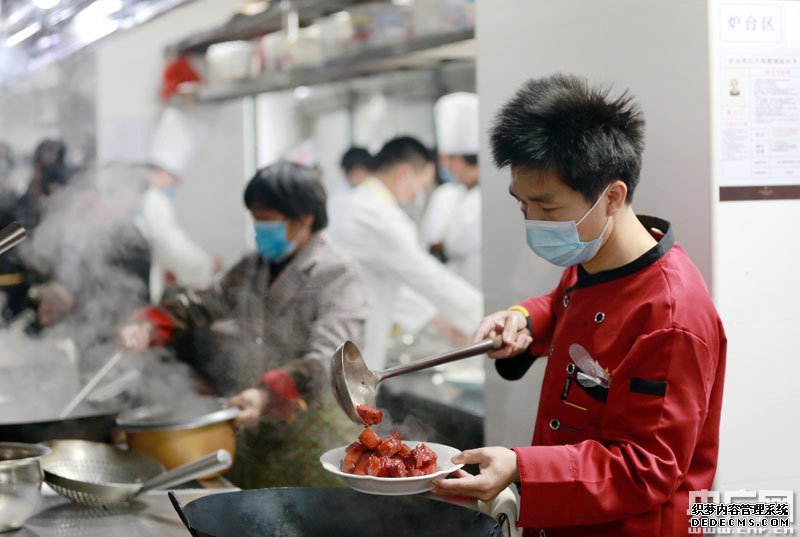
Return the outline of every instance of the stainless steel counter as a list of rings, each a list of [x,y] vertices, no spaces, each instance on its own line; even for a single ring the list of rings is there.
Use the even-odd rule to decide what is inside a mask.
[[[42,508],[22,529],[9,535],[16,537],[169,537],[188,537],[189,533],[181,523],[168,498],[166,492],[159,491],[143,495],[130,505],[101,508],[90,508],[79,506],[59,496],[45,496]],[[175,491],[181,503],[185,504],[195,499],[211,494],[229,491],[237,489],[192,489]]]

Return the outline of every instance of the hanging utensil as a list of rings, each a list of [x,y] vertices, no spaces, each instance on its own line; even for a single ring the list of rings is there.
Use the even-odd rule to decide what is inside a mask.
[[[577,374],[577,381],[586,387],[602,386],[604,388],[608,389],[611,381],[610,377],[603,367],[595,360],[591,356],[586,349],[579,344],[572,344],[569,348],[569,353],[570,357],[580,371]]]
[[[89,506],[101,506],[127,502],[139,495],[151,490],[167,488],[183,483],[204,475],[229,468],[233,459],[227,451],[220,450],[167,472],[163,472],[163,467],[151,457],[134,452],[122,450],[107,444],[74,440],[64,440],[48,443],[53,453],[43,461],[45,481],[59,494],[79,504]]]
[[[376,404],[376,390],[379,383],[389,378],[480,355],[502,347],[502,340],[499,336],[492,339],[487,339],[477,343],[382,371],[374,372],[366,366],[361,353],[354,343],[347,341],[336,350],[331,360],[331,385],[335,399],[350,419],[357,424],[365,424],[355,408],[362,405],[375,408]]]
[[[91,392],[97,385],[119,362],[123,358],[123,353],[118,351],[107,362],[87,383],[84,387],[70,402],[64,409],[59,416],[60,419],[66,419],[75,409]]]
[[[27,236],[26,230],[17,222],[13,222],[0,230],[0,255],[22,242]]]

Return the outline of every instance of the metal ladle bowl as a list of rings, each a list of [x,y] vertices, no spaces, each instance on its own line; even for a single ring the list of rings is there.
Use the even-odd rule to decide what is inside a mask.
[[[365,425],[355,408],[361,405],[376,408],[376,389],[380,382],[392,377],[429,368],[493,351],[502,347],[502,338],[498,336],[477,343],[381,371],[375,372],[368,368],[357,346],[349,340],[344,343],[333,353],[330,369],[332,391],[337,402],[349,418],[356,424]]]

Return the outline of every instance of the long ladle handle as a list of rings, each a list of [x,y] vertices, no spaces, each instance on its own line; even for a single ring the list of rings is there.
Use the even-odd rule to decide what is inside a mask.
[[[26,238],[26,231],[18,222],[13,222],[0,230],[0,254],[12,248],[21,242]]]
[[[499,335],[494,338],[489,339],[454,350],[445,352],[434,356],[414,361],[408,364],[398,366],[376,373],[379,378],[379,382],[388,378],[408,373],[422,370],[448,363],[480,355],[498,349],[502,347],[502,339]]]

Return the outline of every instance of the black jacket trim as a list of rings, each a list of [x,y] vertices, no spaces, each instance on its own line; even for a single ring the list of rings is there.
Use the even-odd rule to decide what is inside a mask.
[[[674,234],[671,224],[667,221],[659,218],[642,215],[638,217],[643,226],[649,231],[654,229],[663,233],[663,235],[656,245],[633,261],[620,267],[590,275],[580,264],[577,268],[577,280],[576,284],[566,289],[567,292],[580,288],[616,280],[633,274],[647,267],[656,262],[667,254],[675,244]]]

